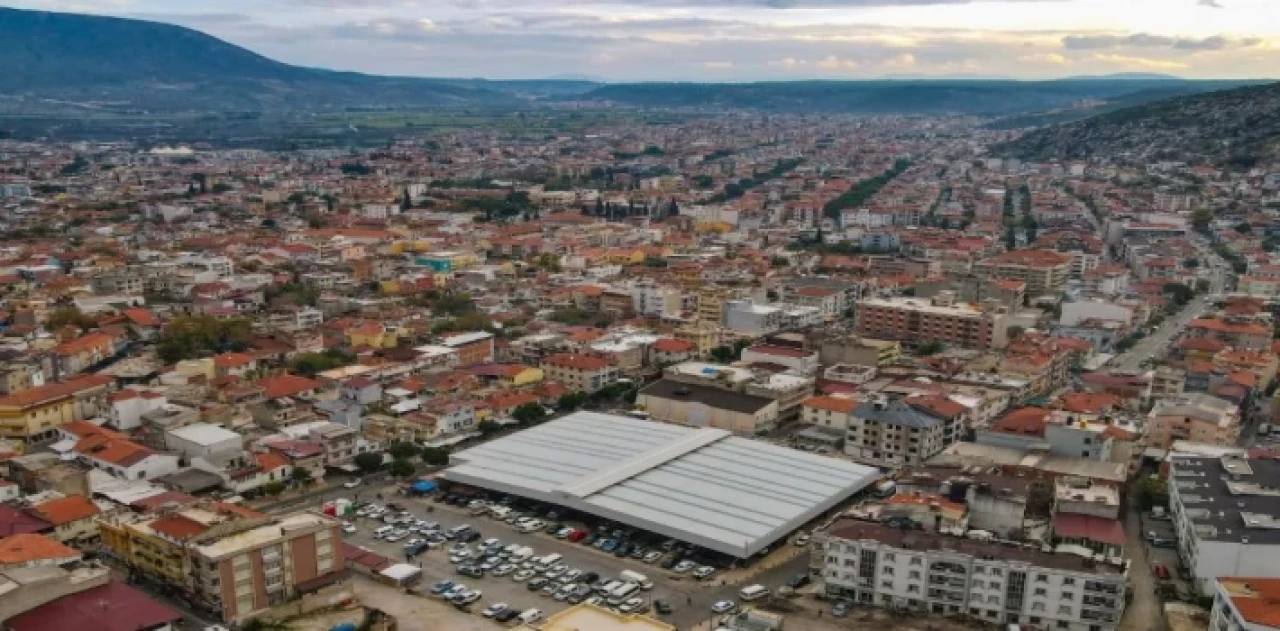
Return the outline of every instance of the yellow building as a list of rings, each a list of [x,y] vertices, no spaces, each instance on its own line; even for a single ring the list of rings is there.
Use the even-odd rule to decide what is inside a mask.
[[[105,397],[108,386],[114,381],[111,377],[103,375],[89,375],[62,382],[35,387],[0,398],[0,438],[8,438],[31,442],[38,442],[54,438],[58,426],[68,422],[90,418],[99,414],[105,407]]]
[[[551,616],[535,628],[544,631],[675,631],[676,627],[642,614],[624,614],[593,605],[583,603],[568,608]],[[516,627],[517,631],[533,631],[535,627],[524,625]]]
[[[673,333],[675,339],[686,341],[692,343],[698,356],[705,356],[710,353],[712,349],[719,345],[721,329],[716,322],[698,321],[677,328]]]

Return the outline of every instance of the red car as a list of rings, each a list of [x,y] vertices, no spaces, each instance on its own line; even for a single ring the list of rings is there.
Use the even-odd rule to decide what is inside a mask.
[[[1164,580],[1168,580],[1170,577],[1170,571],[1165,565],[1161,564],[1157,564],[1154,568],[1154,573],[1157,578]]]
[[[586,537],[589,531],[585,529],[575,529],[566,539],[571,542],[576,543],[580,541]]]

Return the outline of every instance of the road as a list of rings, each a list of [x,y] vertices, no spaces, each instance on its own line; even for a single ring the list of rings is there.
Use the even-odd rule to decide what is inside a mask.
[[[1166,318],[1157,330],[1149,334],[1130,349],[1111,360],[1109,367],[1122,371],[1135,372],[1142,369],[1142,364],[1145,360],[1159,356],[1170,348],[1176,338],[1190,321],[1200,316],[1210,304],[1209,295],[1200,295],[1193,299],[1179,312]]]
[[[443,528],[471,523],[485,538],[494,537],[506,542],[530,546],[538,556],[555,552],[563,555],[565,563],[575,569],[598,572],[603,578],[616,578],[620,570],[629,569],[647,575],[655,584],[654,590],[640,593],[649,599],[664,599],[673,605],[674,614],[661,617],[681,629],[689,629],[711,617],[710,605],[720,599],[738,600],[737,593],[745,584],[759,583],[776,590],[795,574],[808,572],[808,557],[806,553],[751,578],[742,585],[721,586],[718,582],[698,583],[687,575],[678,575],[634,559],[621,559],[588,547],[559,540],[544,534],[523,534],[506,525],[485,517],[476,517],[456,508],[423,500],[395,496],[393,500],[405,505],[417,518],[440,523]],[[477,612],[490,604],[502,602],[522,608],[535,607],[549,613],[565,608],[566,604],[527,590],[525,586],[506,577],[467,578],[457,575],[444,550],[426,552],[415,561],[424,569],[423,585],[427,586],[441,579],[449,579],[481,590],[485,597],[471,609]],[[403,559],[403,542],[389,543],[371,538],[371,532],[380,524],[359,518],[357,533],[344,536],[348,542],[367,548],[393,559]],[[361,496],[370,496],[379,489],[363,487]],[[383,488],[384,496],[391,500],[391,488]]]
[[[1130,558],[1129,585],[1133,598],[1126,607],[1119,627],[1120,631],[1150,631],[1154,629],[1162,629],[1166,626],[1161,602],[1155,592],[1156,582],[1152,575],[1152,566],[1147,556],[1147,550],[1143,537],[1144,532],[1137,503],[1131,501],[1126,518],[1126,543],[1125,550]]]

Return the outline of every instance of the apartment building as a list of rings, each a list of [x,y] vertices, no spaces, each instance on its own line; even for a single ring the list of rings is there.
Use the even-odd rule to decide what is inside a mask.
[[[1071,255],[1049,250],[1023,249],[1011,251],[977,262],[973,269],[975,274],[982,278],[1002,278],[1025,282],[1028,296],[1056,295],[1062,292],[1071,276],[1074,260]]]
[[[843,364],[881,368],[895,363],[901,357],[901,344],[897,341],[872,339],[855,336],[844,336],[826,340],[821,343],[819,354],[820,363],[824,366]]]
[[[1241,429],[1240,409],[1231,402],[1204,393],[1185,393],[1158,399],[1148,416],[1147,446],[1168,450],[1176,441],[1183,440],[1223,446],[1236,446]]]
[[[911,298],[877,298],[865,299],[859,303],[856,333],[862,336],[920,344],[939,342],[947,345],[984,350],[1005,347],[1005,315],[994,312],[984,312],[974,305],[954,303],[954,293],[942,292],[931,300]]]
[[[939,453],[946,447],[945,424],[943,420],[925,413],[902,401],[889,401],[883,397],[872,401],[860,403],[851,413],[845,443],[845,453],[860,461],[883,466],[917,465]]]
[[[193,602],[219,613],[223,622],[241,622],[258,613],[342,578],[344,565],[338,521],[316,512],[302,512],[275,518],[230,504],[208,503],[181,508],[157,515],[118,515],[98,521],[104,545],[149,578],[184,594]]]
[[[991,624],[1018,624],[1040,629],[1061,629],[1071,631],[1110,631],[1117,627],[1125,606],[1126,579],[1123,569],[1070,554],[1053,554],[1017,545],[957,538],[930,532],[900,529],[846,518],[833,523],[826,532],[818,533],[811,548],[811,574],[824,580],[828,596],[862,604],[941,615],[964,615]]]
[[[30,388],[0,398],[0,437],[35,443],[51,440],[57,436],[57,427],[65,423],[92,417],[105,412],[107,391],[114,379],[105,375],[90,375]]]
[[[618,368],[607,360],[596,356],[560,353],[544,358],[541,366],[548,379],[561,382],[572,391],[594,393],[617,381],[619,377]]]
[[[440,346],[456,350],[458,354],[457,366],[468,366],[494,362],[495,347],[494,336],[490,333],[481,331],[464,333],[446,337],[441,341]]]
[[[1223,577],[1216,580],[1213,593],[1214,601],[1210,614],[1208,631],[1280,631],[1280,579],[1266,578]]]
[[[1213,593],[1215,578],[1239,576],[1280,578],[1280,496],[1276,492],[1276,481],[1280,479],[1280,460],[1243,458],[1235,456],[1216,457],[1175,455],[1170,458],[1168,480],[1169,504],[1181,559],[1193,576],[1196,586],[1204,593]]]

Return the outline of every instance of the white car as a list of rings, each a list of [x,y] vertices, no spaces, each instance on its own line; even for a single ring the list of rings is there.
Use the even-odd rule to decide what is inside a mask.
[[[704,580],[710,578],[716,572],[715,568],[708,566],[700,566],[693,571],[693,577],[699,580]]]
[[[456,596],[450,600],[454,605],[463,606],[471,604],[478,601],[482,596],[482,592],[478,590],[468,591]]]
[[[450,600],[462,593],[469,591],[466,585],[460,583],[455,585],[440,595],[446,600]]]
[[[505,603],[496,603],[491,605],[482,611],[482,616],[486,618],[492,618],[505,612],[511,607]]]
[[[711,611],[716,614],[724,614],[732,612],[737,607],[735,602],[728,600],[722,600],[715,603],[711,606]]]
[[[417,538],[411,538],[405,542],[403,547],[407,549],[412,548],[424,543],[423,539]]]
[[[512,580],[518,582],[524,582],[530,579],[536,575],[535,571],[531,569],[522,569],[512,574]]]
[[[582,575],[582,571],[575,569],[571,569],[564,573],[561,579],[568,582],[576,582],[578,578]]]
[[[509,564],[503,564],[493,569],[491,573],[493,576],[498,577],[509,575],[516,571],[516,566],[508,563]]]
[[[403,530],[396,530],[387,534],[384,541],[391,542],[397,542],[403,539],[407,536],[407,532]]]
[[[692,570],[697,566],[694,562],[687,560],[682,560],[671,569],[677,573],[685,573]]]
[[[662,552],[657,551],[653,551],[646,554],[643,558],[643,562],[650,564],[657,562],[662,556]]]
[[[349,522],[343,522],[342,527],[342,532],[349,534],[353,534],[357,532],[357,527],[353,523]]]
[[[794,539],[794,545],[798,547],[803,547],[807,546],[810,541],[810,535],[806,534],[801,534]]]
[[[637,597],[636,598],[632,598],[625,601],[617,607],[618,611],[622,613],[631,613],[640,610],[645,604],[645,599]]]
[[[348,489],[353,489],[359,487],[361,484],[361,480],[357,479],[353,479],[353,480],[346,482],[343,486]]]

